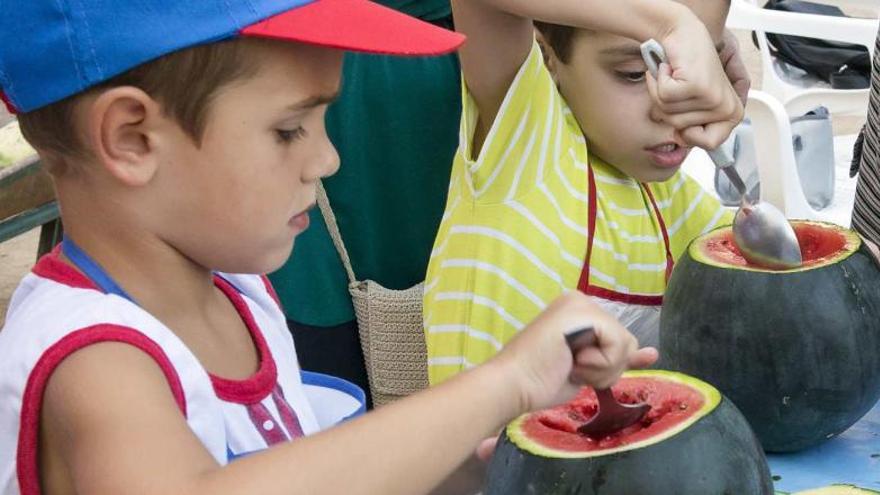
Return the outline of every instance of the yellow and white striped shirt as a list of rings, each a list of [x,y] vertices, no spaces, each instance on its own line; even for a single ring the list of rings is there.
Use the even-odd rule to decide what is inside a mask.
[[[580,126],[554,84],[536,43],[513,81],[477,159],[473,159],[472,140],[478,116],[475,103],[464,85],[460,146],[454,161],[448,198],[427,271],[424,305],[430,381],[434,385],[466,368],[487,360],[559,295],[577,287],[587,251],[588,197],[588,162],[593,170],[597,192],[596,226],[591,256],[589,281],[591,288],[625,303],[655,299],[659,301],[666,287],[666,249],[659,221],[646,188],[650,191],[668,232],[670,253],[676,260],[695,236],[732,220],[731,214],[690,178],[679,172],[667,182],[643,185],[589,154]]]

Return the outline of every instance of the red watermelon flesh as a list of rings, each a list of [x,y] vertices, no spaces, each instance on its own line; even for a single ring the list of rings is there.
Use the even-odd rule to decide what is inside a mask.
[[[848,242],[847,238],[840,232],[826,228],[821,225],[806,223],[794,223],[793,227],[800,246],[803,262],[801,269],[820,264],[844,250],[847,246]],[[742,267],[751,266],[742,255],[734,240],[732,230],[728,229],[713,236],[705,242],[703,253],[706,257],[718,263]]]
[[[594,390],[585,387],[573,401],[556,407],[535,413],[526,419],[522,426],[525,435],[544,447],[573,452],[599,451],[616,448],[651,439],[678,425],[700,411],[705,400],[700,391],[686,385],[669,381],[644,378],[622,378],[611,390],[619,402],[632,404],[645,401],[653,407],[640,422],[605,437],[595,438],[578,433],[577,428],[595,415],[597,408],[597,400]]]

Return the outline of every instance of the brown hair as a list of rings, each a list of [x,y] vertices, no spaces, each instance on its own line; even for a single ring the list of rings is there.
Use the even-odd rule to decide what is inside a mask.
[[[534,21],[535,26],[542,34],[546,42],[553,50],[561,62],[567,64],[570,60],[572,49],[574,39],[577,33],[577,29],[573,27],[536,21]]]
[[[567,64],[570,60],[572,52],[573,42],[578,33],[589,32],[587,29],[580,29],[568,26],[549,23],[538,21],[534,21],[534,25],[543,36],[546,42],[553,50],[561,62]],[[730,7],[730,0],[724,0],[722,4],[727,11]]]
[[[234,81],[251,76],[259,69],[254,57],[245,55],[248,43],[259,43],[252,40],[232,40],[191,47],[162,57],[134,68],[85,91],[44,107],[18,116],[21,130],[25,138],[38,150],[56,153],[62,156],[82,156],[88,154],[78,136],[77,129],[72,125],[75,108],[85,95],[93,94],[109,88],[121,86],[133,86],[141,89],[161,104],[166,115],[174,119],[189,136],[199,145],[204,130],[211,101],[221,87]]]

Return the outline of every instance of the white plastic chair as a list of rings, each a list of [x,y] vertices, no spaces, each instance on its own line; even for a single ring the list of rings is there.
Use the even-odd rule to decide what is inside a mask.
[[[771,53],[766,32],[794,35],[859,44],[866,47],[872,55],[878,27],[878,19],[847,18],[786,12],[764,9],[757,5],[757,0],[732,0],[730,12],[727,23],[728,28],[755,31],[761,56],[762,70],[761,90],[777,98],[784,106],[789,115],[800,115],[821,104],[826,106],[832,114],[863,114],[868,104],[868,89],[848,90],[832,89],[824,82],[812,77],[799,78],[785,77],[783,68]],[[878,3],[866,0],[845,0],[825,3],[846,3],[877,8]]]
[[[792,146],[792,135],[789,117],[801,115],[819,105],[827,107],[832,115],[866,115],[870,90],[840,90],[827,87],[806,87],[786,80],[778,70],[768,46],[765,32],[804,36],[864,45],[872,55],[878,28],[878,19],[845,18],[775,11],[761,8],[752,0],[732,0],[728,28],[756,31],[762,62],[763,79],[760,92],[751,90],[745,116],[751,119],[754,132],[762,199],[771,202],[791,218],[826,220],[847,225],[853,198],[837,198],[831,208],[820,211],[813,209],[807,202],[801,187]],[[854,0],[862,6],[879,6],[866,0]]]
[[[849,227],[854,196],[855,180],[848,177],[849,155],[855,136],[835,136],[836,176],[835,198],[830,206],[822,210],[815,210],[807,201],[802,189],[792,144],[792,132],[789,118],[784,106],[774,97],[763,91],[751,90],[745,114],[752,122],[756,152],[759,179],[761,183],[761,200],[768,201],[776,206],[789,218],[827,221]],[[708,191],[714,191],[714,166],[706,153],[700,149],[694,149],[688,157],[682,169]]]
[[[763,91],[751,90],[746,108],[746,117],[751,119],[754,132],[759,179],[761,184],[761,200],[770,202],[779,208],[788,218],[815,219],[824,219],[821,211],[814,210],[808,203],[802,190],[792,145],[792,132],[788,115],[782,103],[774,97]]]

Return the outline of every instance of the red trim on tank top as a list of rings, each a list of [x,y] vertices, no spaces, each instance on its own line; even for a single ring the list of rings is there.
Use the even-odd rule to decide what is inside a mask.
[[[60,363],[75,352],[93,344],[111,342],[129,344],[149,355],[157,364],[165,376],[175,400],[183,415],[187,416],[187,407],[183,389],[179,376],[165,353],[158,344],[135,329],[116,325],[100,324],[81,329],[68,334],[45,351],[29,375],[23,396],[17,452],[17,475],[22,495],[40,495],[41,491],[39,469],[39,438],[41,411],[45,388],[52,374]]]

